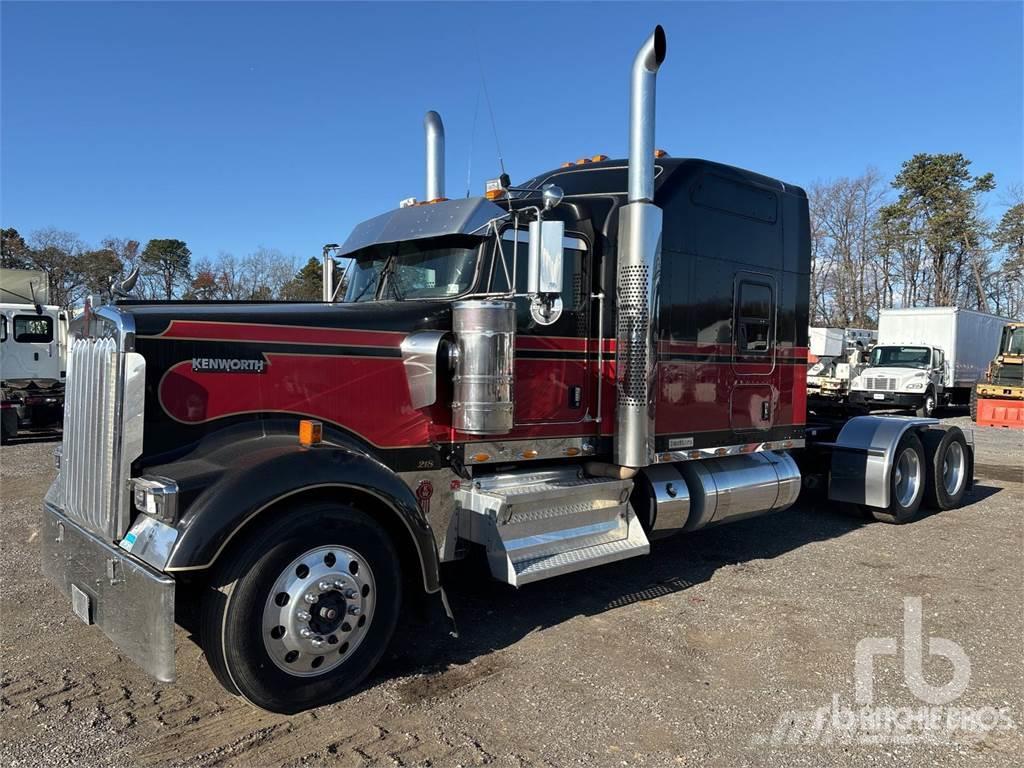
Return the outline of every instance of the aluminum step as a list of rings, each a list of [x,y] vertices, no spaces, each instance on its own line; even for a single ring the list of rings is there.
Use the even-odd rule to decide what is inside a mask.
[[[633,481],[583,477],[575,467],[555,470],[514,472],[478,478],[471,487],[460,489],[455,495],[459,510],[459,536],[486,546],[491,573],[498,579],[515,586],[649,552],[649,543],[628,501]]]

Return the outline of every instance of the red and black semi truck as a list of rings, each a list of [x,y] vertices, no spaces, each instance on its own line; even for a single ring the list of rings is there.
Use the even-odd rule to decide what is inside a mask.
[[[922,505],[957,507],[971,484],[972,445],[962,432],[931,419],[866,416],[839,423],[808,423],[805,399],[810,253],[807,198],[801,188],[734,167],[656,152],[654,144],[655,78],[667,50],[660,26],[641,47],[632,66],[629,158],[566,164],[513,187],[506,178],[481,198],[444,199],[443,129],[436,113],[427,113],[427,195],[423,203],[410,203],[358,225],[336,254],[350,262],[343,294],[317,303],[121,303],[88,311],[71,326],[64,431],[56,479],[43,504],[42,566],[84,621],[98,625],[130,658],[159,680],[174,680],[174,625],[191,608],[204,651],[222,684],[261,708],[291,713],[340,699],[367,675],[385,651],[403,609],[436,599],[450,618],[439,565],[480,551],[495,579],[517,586],[649,552],[653,539],[787,508],[811,478],[835,501],[858,505],[893,523],[912,519]]]

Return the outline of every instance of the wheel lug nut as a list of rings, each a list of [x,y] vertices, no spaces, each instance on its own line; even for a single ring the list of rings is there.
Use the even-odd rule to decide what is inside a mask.
[[[316,603],[319,598],[315,593],[310,593],[305,595],[303,599],[310,604]]]
[[[307,628],[302,628],[300,631],[300,635],[304,638],[309,638],[313,636],[313,632]]]
[[[327,591],[332,589],[332,583],[325,581],[321,581],[317,586],[320,591]]]
[[[344,586],[344,582],[340,580],[337,580],[333,582],[333,586],[337,589],[342,589]]]
[[[322,638],[318,637],[311,641],[312,646],[315,648],[319,648],[323,646],[324,642]]]
[[[299,610],[296,615],[300,621],[308,621],[311,619],[311,615],[308,612]]]
[[[356,605],[351,605],[348,609],[348,613],[352,615],[360,615],[361,611],[360,607]]]
[[[350,600],[355,599],[358,595],[357,590],[350,588],[345,590],[344,594],[345,598]]]

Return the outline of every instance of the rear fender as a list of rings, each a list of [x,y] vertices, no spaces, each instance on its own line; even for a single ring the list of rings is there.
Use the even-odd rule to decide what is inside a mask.
[[[889,478],[897,445],[907,430],[929,427],[940,423],[937,419],[878,415],[852,417],[842,428],[832,448],[828,497],[832,500],[886,509],[889,505],[890,482]]]
[[[172,573],[204,570],[212,566],[231,542],[240,534],[253,529],[263,515],[287,514],[289,498],[316,492],[340,497],[363,494],[375,500],[365,511],[375,515],[390,515],[401,524],[391,528],[405,531],[417,555],[425,591],[434,593],[440,589],[438,556],[432,531],[411,490],[393,471],[371,457],[352,448],[334,446],[302,447],[292,440],[285,444],[278,443],[240,457],[238,465],[229,467],[198,494],[177,525],[179,533],[164,571]]]

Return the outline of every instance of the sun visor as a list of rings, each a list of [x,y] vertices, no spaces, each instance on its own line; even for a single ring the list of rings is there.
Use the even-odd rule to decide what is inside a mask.
[[[493,219],[507,215],[506,211],[491,201],[479,197],[447,201],[424,205],[417,205],[396,209],[358,224],[338,252],[338,256],[346,256],[369,246],[452,235],[485,235],[486,224]]]

